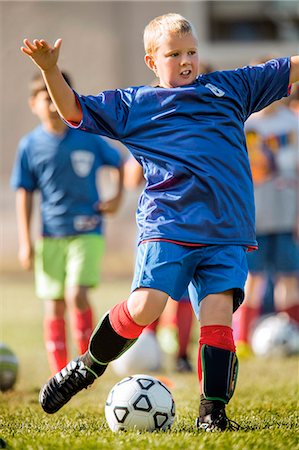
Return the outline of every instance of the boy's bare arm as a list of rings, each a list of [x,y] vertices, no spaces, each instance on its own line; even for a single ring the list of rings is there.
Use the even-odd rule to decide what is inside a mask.
[[[16,193],[16,213],[17,217],[18,233],[19,247],[18,256],[20,263],[25,270],[30,270],[32,267],[32,263],[33,255],[31,237],[30,228],[32,211],[33,199],[33,193],[29,192],[22,188],[19,188]]]
[[[133,158],[129,158],[124,167],[124,184],[126,188],[126,189],[130,190],[135,189],[143,184],[144,184],[145,180],[143,174],[143,170],[141,165]]]
[[[24,45],[21,49],[22,53],[30,57],[34,63],[38,66],[41,71],[51,97],[60,115],[67,120],[73,122],[80,122],[82,115],[81,110],[76,101],[74,93],[64,79],[57,65],[62,40],[58,39],[52,48],[44,39],[38,40],[36,39],[31,42],[27,39],[23,40]]]
[[[113,178],[116,178],[115,183],[116,181],[116,193],[113,197],[108,200],[104,201],[101,201],[98,206],[98,210],[103,214],[109,214],[114,213],[119,209],[121,202],[123,193],[124,185],[124,168],[123,163],[119,168],[112,171],[111,175],[113,175]]]
[[[290,83],[294,83],[299,81],[299,56],[292,56],[291,58],[291,62],[290,79]]]

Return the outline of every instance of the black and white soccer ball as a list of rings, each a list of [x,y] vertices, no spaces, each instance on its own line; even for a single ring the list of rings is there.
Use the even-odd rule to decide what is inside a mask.
[[[0,391],[3,392],[13,389],[17,379],[19,365],[18,360],[16,356],[12,350],[4,343],[0,343]]]
[[[281,312],[281,313],[270,314],[260,319],[254,329],[251,338],[251,344],[253,352],[258,356],[263,356],[267,357],[278,356],[282,357],[299,354],[299,326],[285,313]]]
[[[110,429],[114,432],[125,430],[156,431],[169,429],[173,424],[175,416],[175,403],[172,395],[168,388],[159,380],[151,376],[143,374],[137,374],[123,379],[114,386],[109,393],[105,407],[105,416]]]

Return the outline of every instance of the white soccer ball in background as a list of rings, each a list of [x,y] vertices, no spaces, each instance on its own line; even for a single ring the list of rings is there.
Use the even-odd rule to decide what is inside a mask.
[[[148,375],[138,374],[125,378],[116,384],[109,392],[105,407],[105,414],[108,425],[113,432],[128,430],[152,431],[169,429],[173,423],[175,415],[175,405],[174,400],[170,391],[162,382],[155,378]]]
[[[12,350],[10,350],[8,346],[4,343],[0,343],[0,391],[3,392],[7,391],[13,388],[15,384],[17,377],[19,364],[17,359],[15,355]]]
[[[269,315],[259,320],[252,333],[251,342],[252,349],[255,354],[259,356],[288,356],[299,353],[299,326],[285,313],[278,313]]]
[[[146,331],[141,334],[136,343],[117,359],[109,364],[118,376],[126,376],[133,373],[154,372],[160,370],[162,366],[162,351],[156,336],[152,331]]]

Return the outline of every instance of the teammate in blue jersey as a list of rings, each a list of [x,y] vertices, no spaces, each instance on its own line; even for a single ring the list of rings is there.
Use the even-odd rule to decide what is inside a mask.
[[[44,330],[45,345],[52,374],[62,369],[68,362],[65,314],[68,306],[71,317],[73,335],[79,352],[83,353],[87,350],[89,340],[93,327],[92,309],[88,297],[88,288],[98,285],[100,265],[104,249],[103,232],[103,214],[117,211],[121,198],[123,179],[123,165],[119,152],[102,138],[79,131],[68,129],[59,116],[49,96],[42,75],[38,72],[30,84],[30,96],[29,101],[32,112],[40,119],[41,124],[21,139],[12,175],[12,185],[16,191],[16,198],[19,238],[19,258],[24,270],[32,267],[33,249],[30,229],[34,191],[41,191],[41,238],[36,241],[35,250],[35,275],[37,296],[44,300],[45,307]],[[118,175],[115,197],[105,201],[101,201],[96,183],[97,175],[103,166],[110,166]]]
[[[137,215],[140,238],[132,290],[128,300],[113,307],[98,324],[90,340],[88,352],[68,364],[66,368],[51,379],[41,390],[40,403],[46,412],[53,413],[62,407],[74,394],[90,384],[105,371],[107,364],[132,345],[146,326],[160,316],[170,296],[178,301],[188,285],[193,306],[200,317],[199,365],[198,370],[201,389],[201,396],[197,426],[209,430],[226,430],[237,426],[226,417],[225,406],[233,395],[237,374],[237,361],[231,325],[233,311],[242,303],[244,285],[247,275],[246,250],[257,246],[255,238],[253,189],[243,127],[245,121],[251,113],[288,94],[289,84],[299,79],[299,57],[277,59],[258,66],[198,76],[199,66],[198,42],[194,28],[189,21],[177,14],[166,14],[152,20],[144,30],[145,62],[158,78],[158,85],[134,87],[103,92],[96,96],[80,96],[70,89],[63,79],[57,64],[61,42],[60,38],[52,47],[44,40],[24,40],[23,53],[29,56],[41,70],[52,98],[60,114],[71,127],[115,138],[124,143],[133,155],[142,165],[147,183],[140,198]]]

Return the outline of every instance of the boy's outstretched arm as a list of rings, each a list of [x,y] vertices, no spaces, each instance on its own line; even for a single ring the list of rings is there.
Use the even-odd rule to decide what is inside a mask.
[[[35,39],[31,43],[28,39],[24,39],[24,44],[21,48],[22,53],[30,57],[34,63],[38,66],[41,71],[50,95],[55,106],[60,115],[67,120],[73,122],[80,122],[82,115],[81,110],[76,101],[74,93],[64,79],[57,65],[62,40],[58,39],[52,48],[44,39],[39,40]]]
[[[291,58],[291,62],[290,79],[290,83],[294,83],[299,81],[299,56],[292,56]]]

